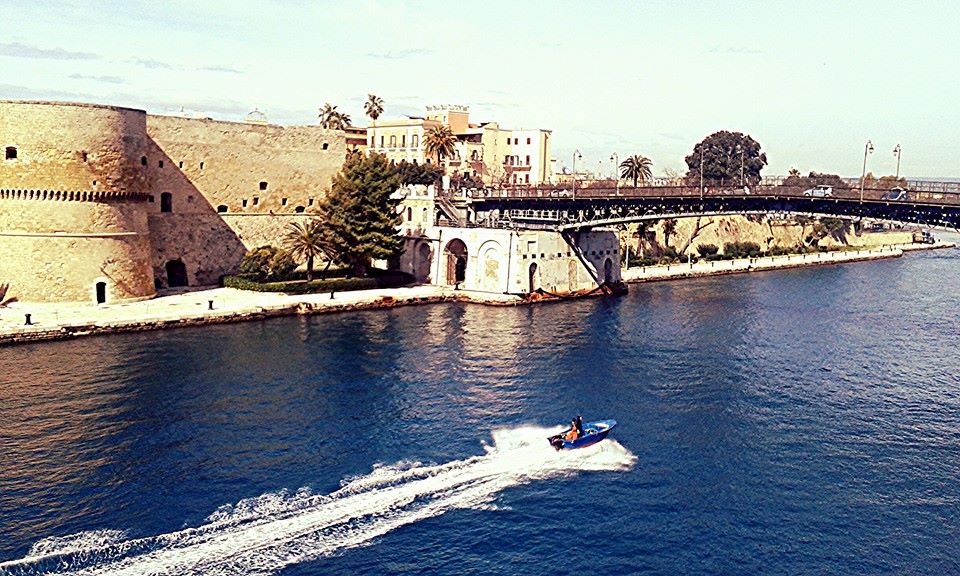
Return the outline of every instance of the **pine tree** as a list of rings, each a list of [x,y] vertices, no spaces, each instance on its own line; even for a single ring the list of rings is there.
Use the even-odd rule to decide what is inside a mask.
[[[318,211],[323,224],[324,244],[330,247],[338,262],[351,267],[356,276],[366,276],[372,259],[390,259],[401,254],[403,247],[403,240],[398,234],[397,228],[401,221],[397,209],[400,199],[391,197],[401,184],[395,168],[391,166],[384,155],[374,154],[367,157],[360,154],[349,155],[340,173],[334,177],[330,194],[319,204]]]

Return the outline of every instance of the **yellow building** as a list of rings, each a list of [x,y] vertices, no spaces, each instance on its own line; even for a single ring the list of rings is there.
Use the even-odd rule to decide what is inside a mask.
[[[477,125],[469,123],[469,108],[461,105],[428,106],[426,116],[374,121],[367,129],[367,147],[369,151],[383,154],[390,160],[397,162],[404,161],[419,164],[436,162],[436,158],[428,157],[425,148],[425,137],[436,126],[447,125],[456,138],[454,155],[441,161],[447,175],[467,176],[492,186],[530,186],[552,182],[551,145],[551,131],[539,129],[525,130],[502,129],[496,121]]]

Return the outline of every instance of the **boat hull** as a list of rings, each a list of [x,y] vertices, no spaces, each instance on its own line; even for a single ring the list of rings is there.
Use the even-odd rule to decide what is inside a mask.
[[[609,433],[617,424],[615,420],[603,420],[601,421],[590,422],[583,425],[584,435],[573,440],[563,439],[569,429],[559,434],[549,437],[548,440],[553,447],[558,450],[570,450],[588,447],[601,441],[606,438]]]

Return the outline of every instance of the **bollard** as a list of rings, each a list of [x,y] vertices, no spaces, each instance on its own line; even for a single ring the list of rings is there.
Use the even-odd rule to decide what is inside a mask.
[[[334,290],[331,290],[330,295],[330,299],[333,300],[334,298]]]
[[[208,300],[208,310],[212,310],[214,309],[213,304],[214,303],[213,300]]]
[[[25,325],[29,325],[28,326],[33,324],[31,320],[31,314],[27,313],[26,315],[25,313]]]

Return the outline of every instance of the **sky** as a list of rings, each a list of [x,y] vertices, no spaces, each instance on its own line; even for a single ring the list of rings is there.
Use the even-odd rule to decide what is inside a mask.
[[[0,9],[0,98],[91,102],[139,108],[155,114],[189,112],[224,120],[239,120],[256,107],[272,124],[315,124],[318,108],[328,101],[352,116],[356,125],[366,125],[363,106],[369,92],[384,98],[386,118],[423,114],[429,104],[469,105],[472,122],[498,121],[502,127],[551,129],[557,169],[571,165],[575,149],[583,155],[577,168],[612,172],[611,156],[645,155],[653,161],[654,175],[686,171],[684,159],[705,136],[722,129],[749,134],[760,143],[770,163],[762,175],[784,175],[792,168],[860,177],[867,140],[875,144],[866,169],[877,175],[895,174],[897,161],[892,149],[901,145],[901,176],[931,178],[960,176],[960,33],[960,3],[952,1],[659,1],[425,1],[417,2],[269,0],[256,1],[134,0],[68,1],[4,0]]]

